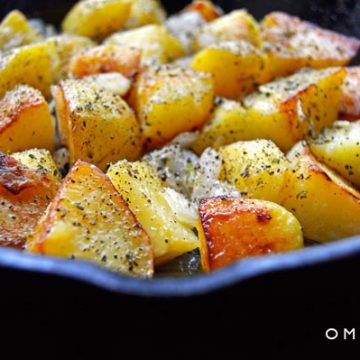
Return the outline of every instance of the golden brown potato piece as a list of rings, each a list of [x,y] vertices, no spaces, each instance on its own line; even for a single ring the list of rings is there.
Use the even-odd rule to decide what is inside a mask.
[[[166,12],[159,0],[131,0],[131,9],[129,17],[124,27],[130,29],[135,28],[150,24],[161,24],[165,21],[166,17]]]
[[[191,67],[196,70],[212,74],[215,82],[215,95],[235,99],[246,95],[253,91],[261,79],[265,64],[262,54],[254,47],[250,43],[243,41],[233,41],[231,42],[225,42],[210,46],[197,53],[192,60]]]
[[[58,169],[56,164],[51,154],[48,150],[44,149],[29,149],[29,150],[18,152],[11,154],[11,156],[23,165],[33,170],[38,170],[36,171],[42,172],[55,182],[61,182],[61,174]]]
[[[341,87],[345,74],[344,69],[332,68],[326,70],[316,71],[306,71],[259,87],[257,92],[246,97],[243,101],[244,106],[234,101],[222,100],[215,108],[210,119],[200,132],[199,136],[192,146],[193,150],[199,154],[207,147],[211,146],[217,149],[221,146],[238,141],[261,139],[272,140],[283,151],[287,151],[298,141],[309,135],[315,136],[326,127],[331,126],[338,117],[342,97]]]
[[[66,16],[62,24],[63,31],[67,33],[84,36],[96,39],[101,39],[121,29],[128,19],[131,8],[131,0],[83,0],[78,2],[77,2]]]
[[[300,143],[287,155],[293,165],[293,170],[289,172],[287,183],[283,193],[284,197],[282,204],[297,217],[303,227],[304,235],[307,239],[319,242],[326,242],[344,238],[360,234],[360,193],[358,192],[326,166],[317,161],[310,151],[308,147]]]
[[[244,197],[271,201],[276,203],[280,203],[282,199],[282,192],[286,182],[287,173],[290,166],[289,162],[281,151],[272,141],[266,140],[253,140],[255,141],[239,142],[223,147],[219,150],[223,163],[220,176],[220,180],[226,180],[231,184],[236,186]]]
[[[183,56],[184,56],[184,50],[180,42],[162,25],[147,25],[134,30],[130,30],[114,34],[106,40],[105,44],[110,45],[127,46],[134,47],[142,51],[142,65],[165,64],[169,63]]]
[[[345,36],[322,28],[293,16],[280,12],[273,12],[266,16],[261,23],[261,34],[264,41],[269,42],[295,53],[295,58],[304,60],[303,66],[318,68],[322,68],[332,66],[339,66],[348,64],[356,55],[360,46],[359,40],[354,38]],[[283,53],[280,49],[279,54]]]
[[[76,78],[82,78],[86,76],[102,73],[118,72],[126,77],[131,78],[140,70],[141,52],[139,49],[122,46],[103,45],[80,52],[71,59],[69,66],[69,72]]]
[[[257,138],[271,139],[284,151],[288,151],[294,144],[309,135],[316,136],[326,127],[330,126],[337,120],[341,105],[341,99],[342,93],[341,88],[345,75],[345,70],[337,67],[318,71],[310,70],[299,73],[287,78],[277,80],[273,82],[259,87],[258,92],[250,95],[243,101],[252,125],[253,131]]]
[[[214,5],[211,1],[203,0],[194,0],[192,3],[185,8],[185,11],[190,12],[198,12],[203,18],[205,20],[209,22],[218,18],[223,14],[222,10],[218,7]]]
[[[27,45],[32,43],[37,42],[42,40],[42,36],[38,33],[29,24],[25,16],[19,10],[14,10],[9,13],[3,20],[0,25],[0,50],[5,51],[24,45]]]
[[[86,78],[82,80],[67,80],[62,82],[52,90],[55,101],[60,135],[61,144],[66,146],[70,153],[70,163],[72,164],[79,159],[93,163],[102,169],[106,168],[107,164],[122,159],[136,160],[140,156],[142,149],[140,126],[133,112],[123,99],[117,94],[109,90],[94,80],[90,81]]]
[[[55,82],[65,78],[68,74],[68,65],[72,57],[82,50],[94,47],[95,43],[88,38],[71,34],[62,34],[47,38],[44,43],[54,48],[56,53],[58,56],[58,62],[54,61],[53,63],[53,67]]]
[[[26,84],[40,90],[46,98],[50,93],[50,87],[56,76],[54,67],[60,62],[54,45],[44,42],[23,46],[9,51],[0,55],[0,98],[2,98],[7,91],[11,90],[17,85],[22,84]]]
[[[309,145],[312,152],[319,160],[338,172],[340,174],[346,179],[351,182],[360,189],[360,121],[351,122],[339,121],[334,124],[332,128],[326,129],[324,131],[317,139],[310,141]]]
[[[255,19],[245,10],[236,10],[204,25],[194,33],[195,39],[195,48],[199,49],[224,41],[236,41],[241,40],[248,41],[256,47],[260,47],[262,42],[261,39],[259,26]]]
[[[151,277],[153,273],[153,253],[149,238],[121,196],[115,189],[107,177],[97,167],[79,160],[70,171],[55,198],[47,210],[46,214],[36,228],[34,235],[28,240],[27,249],[31,252],[47,255],[66,257],[73,259],[88,260],[107,267],[112,270],[137,277]]]
[[[38,169],[27,167],[13,157],[0,153],[0,245],[20,248],[24,246],[27,236],[31,234],[35,225],[43,214],[51,200],[55,195],[59,183],[43,169]]]
[[[25,85],[20,85],[13,90],[6,93],[4,97],[0,101],[0,151],[6,152],[20,151],[33,148],[43,148],[53,150],[55,145],[55,130],[49,107],[41,93],[37,90]]]
[[[346,69],[347,75],[343,84],[342,90],[343,90],[342,104],[341,115],[341,119],[346,120],[355,120],[360,119],[360,66],[353,67],[347,67]]]
[[[153,175],[152,170],[146,163],[140,162],[131,163],[126,161],[122,161],[111,166],[107,173],[115,187],[122,195],[127,202],[130,208],[149,235],[151,239],[154,250],[156,264],[164,263],[195,249],[199,246],[196,229],[198,218],[196,210],[182,195],[171,189],[164,186],[162,182],[158,177]]]
[[[213,105],[214,93],[213,79],[211,75],[184,68],[171,66],[164,66],[160,67],[151,67],[145,71],[138,75],[136,83],[131,92],[130,98],[130,102],[136,112],[141,124],[142,132],[146,142],[146,148],[153,149],[168,142],[181,132],[191,131],[200,127],[205,123],[209,116]]]
[[[267,201],[249,200],[238,198],[217,197],[204,199],[200,202],[199,209],[201,227],[200,236],[202,264],[205,271],[215,270],[247,257],[297,250],[303,248],[303,239],[301,227],[298,221],[290,212],[278,205]]]

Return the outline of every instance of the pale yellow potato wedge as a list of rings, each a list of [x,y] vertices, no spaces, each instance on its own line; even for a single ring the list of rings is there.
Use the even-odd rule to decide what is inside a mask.
[[[353,188],[343,179],[336,174],[325,165],[319,162],[311,153],[309,148],[300,142],[287,156],[293,165],[293,169],[289,173],[287,184],[283,191],[284,199],[281,204],[294,214],[298,219],[303,227],[304,235],[307,239],[319,242],[327,242],[357,235],[360,233],[360,193]]]
[[[0,151],[7,152],[11,152],[20,151],[33,148],[43,148],[52,151],[55,146],[55,128],[48,103],[39,91],[26,85],[19,85],[11,91],[8,91],[0,101]]]
[[[116,188],[127,202],[130,208],[150,237],[154,249],[155,259],[155,264],[161,264],[169,261],[185,253],[195,249],[199,246],[199,242],[196,229],[198,218],[196,210],[182,195],[171,189],[164,186],[160,179],[152,173],[152,169],[146,163],[140,162],[131,163],[126,161],[122,161],[111,166],[107,173]]]
[[[359,93],[360,85],[360,66],[355,66],[353,67],[347,67],[346,72],[347,74],[342,87],[343,93],[342,99],[341,120],[356,120],[360,119],[360,91]]]
[[[34,234],[28,239],[27,250],[33,253],[90,261],[121,273],[133,276],[144,277],[151,277],[153,273],[153,252],[149,237],[140,225],[122,197],[115,189],[109,180],[98,168],[82,161],[78,161],[68,174],[55,198],[50,205],[41,221],[36,228]]]
[[[215,89],[215,95],[235,99],[247,95],[254,90],[263,76],[263,72],[265,67],[265,62],[262,53],[248,42],[242,41],[234,41],[230,42],[225,42],[210,46],[205,48],[195,55],[191,63],[191,67],[196,70],[214,75]]]
[[[139,28],[118,33],[111,36],[106,40],[105,44],[110,45],[127,46],[134,47],[141,50],[142,54],[142,65],[163,64],[169,63],[185,55],[184,49],[179,41],[162,25],[147,25]]]
[[[50,87],[56,76],[56,68],[60,62],[58,55],[54,46],[46,42],[41,42],[34,44],[20,47],[9,51],[0,55],[0,98],[3,97],[7,90],[12,90],[17,84],[26,84],[40,90],[46,98],[50,93]]]
[[[244,40],[249,42],[256,47],[261,47],[262,42],[260,34],[260,29],[259,25],[253,17],[245,10],[236,10],[219,18],[204,25],[193,34],[195,38],[194,43],[195,48],[200,49],[217,43],[223,41],[233,41]]]
[[[85,36],[96,39],[101,39],[121,29],[128,19],[131,9],[131,0],[84,0],[76,3],[64,19],[62,25],[63,32],[78,35]]]
[[[221,148],[219,152],[222,158],[222,169],[220,175],[220,180],[225,180],[238,188],[242,196],[248,198],[272,201],[276,203],[280,203],[282,199],[282,192],[286,182],[286,177],[290,167],[290,163],[287,159],[285,155],[272,141],[266,140],[255,140],[251,141],[238,142]]]
[[[227,197],[219,197],[215,198],[206,198],[201,201],[199,206],[200,222],[200,245],[202,265],[205,271],[215,270],[247,257],[273,254],[274,253],[294,251],[303,248],[304,242],[301,227],[297,219],[284,208],[274,203],[262,200],[255,200]]]
[[[18,161],[13,157],[0,152],[0,245],[9,247],[22,248],[25,244],[27,236],[31,235],[35,226],[45,211],[48,205],[56,193],[59,184],[58,179],[46,170],[38,168],[41,164],[41,158],[32,159],[30,167],[26,166],[26,156],[17,155]]]
[[[177,135],[183,132],[194,130],[200,128],[208,119],[213,106],[214,92],[213,79],[211,75],[180,67],[170,66],[164,66],[160,67],[151,67],[138,75],[135,85],[131,90],[130,99],[130,103],[135,110],[141,125],[142,131],[147,149],[153,149],[170,141]]]
[[[325,130],[317,139],[310,141],[309,146],[312,152],[320,161],[336,171],[349,181],[353,183],[356,187],[360,188],[360,121],[353,122],[339,121],[334,124],[331,128]]]
[[[212,21],[218,18],[223,15],[223,12],[221,8],[215,5],[212,1],[204,0],[194,0],[192,3],[187,6],[184,10],[186,12],[195,12],[199,13],[202,17],[202,18],[208,22]]]
[[[70,163],[74,164],[79,159],[92,163],[104,170],[109,163],[124,159],[135,160],[140,157],[142,147],[139,124],[134,113],[123,99],[116,93],[111,91],[92,78],[91,82],[87,78],[83,80],[68,80],[61,82],[58,86],[54,86],[52,90],[55,102],[60,134],[60,142],[68,148],[70,155]]]
[[[24,14],[17,10],[14,10],[9,13],[2,21],[0,24],[0,50],[5,51],[21,46],[26,45],[37,42],[42,40],[42,36],[33,29],[29,24]]]

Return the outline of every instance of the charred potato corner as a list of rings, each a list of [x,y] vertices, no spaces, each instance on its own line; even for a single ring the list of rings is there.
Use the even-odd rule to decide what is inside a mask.
[[[300,250],[311,243],[318,246],[360,234],[360,68],[349,65],[359,50],[360,41],[325,29],[284,13],[274,12],[259,21],[242,8],[228,14],[210,1],[195,0],[177,14],[168,15],[158,0],[83,0],[74,5],[63,21],[60,33],[47,24],[45,33],[16,8],[0,22],[0,246],[13,248],[39,256],[63,257],[73,261],[87,261],[125,275],[147,279],[171,270],[183,275],[215,270],[246,258]]]

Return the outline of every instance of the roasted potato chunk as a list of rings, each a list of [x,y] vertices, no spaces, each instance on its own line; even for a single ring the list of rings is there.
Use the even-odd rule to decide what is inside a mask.
[[[57,168],[57,166],[51,154],[48,150],[44,149],[30,149],[24,151],[11,154],[11,158],[12,157],[25,166],[33,170],[36,170],[44,173],[44,174],[55,182],[61,182],[61,174]]]
[[[76,78],[82,78],[86,76],[102,73],[118,72],[126,77],[131,78],[140,70],[141,52],[139,49],[129,47],[109,45],[104,45],[80,52],[71,59],[69,66],[69,72]]]
[[[53,36],[46,39],[44,43],[49,45],[49,46],[53,47],[58,57],[58,62],[53,61],[53,69],[54,73],[55,81],[58,81],[66,77],[68,73],[68,67],[69,63],[73,56],[82,50],[95,46],[94,42],[87,38],[86,37],[69,34],[60,34],[62,35]]]
[[[210,119],[204,126],[199,133],[196,139],[191,146],[192,150],[195,151],[199,156],[207,147],[213,147],[214,149],[218,149],[223,145],[231,144],[240,140],[249,140],[256,139],[252,132],[252,124],[251,120],[247,115],[247,111],[239,102],[225,99],[220,99],[217,103],[211,115]]]
[[[27,246],[27,250],[34,253],[91,261],[118,272],[134,276],[145,277],[151,277],[153,273],[153,253],[149,237],[140,225],[122,197],[115,189],[109,180],[97,167],[78,160],[67,176],[61,188],[47,210],[46,214],[36,228],[34,235],[30,237]]]
[[[345,178],[359,188],[360,188],[360,121],[352,122],[340,121],[342,122],[336,122],[332,128],[326,129],[324,131],[317,139],[310,141],[310,148],[313,154],[323,163],[335,170]]]
[[[7,152],[21,151],[32,148],[43,148],[53,150],[55,145],[55,131],[53,121],[48,104],[42,95],[39,91],[26,85],[19,85],[13,91],[8,91],[0,101],[0,151]]]
[[[0,50],[5,51],[21,46],[26,45],[43,40],[42,37],[34,28],[32,28],[29,24],[25,16],[19,10],[14,10],[9,13],[3,20],[0,25]]]
[[[266,201],[235,198],[218,197],[204,199],[200,202],[199,209],[201,229],[200,236],[202,265],[205,271],[214,270],[223,267],[243,258],[281,252],[291,251],[303,248],[303,238],[300,224],[292,214],[280,206],[271,202]]]
[[[343,84],[342,88],[343,92],[341,113],[341,119],[346,120],[356,120],[360,119],[360,66],[354,67],[347,67],[346,69],[347,75]]]
[[[121,29],[128,19],[131,8],[131,0],[82,0],[75,4],[74,6],[66,16],[62,24],[63,31],[67,33],[84,36],[96,39],[101,39]]]
[[[97,81],[85,80],[68,80],[61,82],[58,86],[54,86],[52,90],[54,96],[59,127],[61,144],[65,145],[70,151],[70,163],[72,164],[79,159],[93,163],[102,169],[106,168],[107,164],[122,159],[136,160],[141,155],[141,147],[140,126],[133,112],[122,98],[117,94],[100,85]]]
[[[132,211],[136,216],[141,224],[149,235],[154,249],[156,264],[161,264],[192,250],[196,249],[199,245],[196,228],[198,219],[196,211],[190,203],[180,194],[170,188],[164,187],[160,179],[153,175],[151,168],[147,164],[140,162],[130,163],[126,161],[122,161],[110,167],[107,173],[116,188],[123,196]]]
[[[214,20],[218,18],[223,15],[223,11],[218,7],[214,5],[211,1],[203,0],[194,0],[192,3],[185,8],[185,11],[190,12],[196,12],[200,14],[203,18],[205,20],[209,22]]]
[[[51,175],[49,175],[47,169],[40,168],[42,156],[34,160],[33,165],[29,167],[12,157],[0,152],[0,245],[19,248],[24,246],[26,239],[32,232],[36,224],[45,211],[52,198],[54,197],[58,187],[58,181]],[[33,166],[37,162],[39,166]],[[22,162],[21,156],[17,155]]]
[[[17,84],[26,84],[38,89],[47,97],[50,91],[50,87],[55,77],[54,64],[59,64],[59,59],[54,46],[45,42],[41,42],[34,44],[20,47],[0,55],[0,98],[3,97],[7,90],[12,90]]]
[[[261,39],[259,26],[255,19],[245,10],[236,10],[204,25],[194,34],[195,38],[195,47],[199,49],[224,41],[233,41],[244,40],[249,42],[256,47],[260,47],[262,42]]]
[[[127,46],[134,47],[142,51],[142,65],[163,64],[169,63],[178,58],[182,57],[184,54],[184,49],[180,43],[164,26],[158,25],[148,25],[136,29],[114,34],[107,39],[106,44],[110,45]]]
[[[141,124],[142,132],[146,142],[146,149],[152,149],[164,144],[171,140],[180,133],[193,130],[202,126],[208,118],[213,105],[214,93],[213,79],[211,75],[179,67],[161,66],[163,67],[151,67],[139,75],[130,95],[130,102],[136,112]]]
[[[212,74],[214,77],[216,95],[232,99],[238,98],[248,94],[254,90],[262,76],[262,72],[264,68],[265,64],[262,54],[254,47],[250,43],[243,41],[226,42],[210,46],[204,49],[194,56],[190,67],[196,70]]]
[[[231,184],[236,186],[239,190],[242,196],[249,198],[266,200],[278,203],[282,201],[282,192],[286,182],[287,173],[290,166],[289,162],[281,151],[272,141],[264,140],[255,140],[246,142],[238,142],[221,148],[219,152],[222,158],[223,162],[220,178],[222,180],[226,180]]]
[[[243,100],[244,106],[232,101],[222,100],[215,108],[210,119],[200,132],[198,137],[191,147],[198,155],[207,147],[211,146],[217,149],[221,146],[235,142],[259,139],[271,140],[284,151],[288,150],[298,141],[309,135],[315,136],[326,127],[330,126],[337,119],[341,103],[341,87],[345,74],[343,69],[333,68],[319,71],[309,71],[297,74],[259,87],[257,92],[248,96]]]
[[[257,137],[272,140],[284,151],[288,150],[298,141],[307,136],[315,136],[325,128],[332,125],[337,119],[340,110],[342,93],[341,88],[346,72],[338,67],[317,71],[309,70],[259,87],[258,92],[250,95],[244,100],[245,106],[253,128],[253,132]]]
[[[261,34],[264,41],[269,42],[294,52],[296,54],[295,58],[304,60],[303,66],[318,68],[323,68],[333,66],[340,66],[348,64],[356,55],[360,47],[360,43],[358,39],[345,36],[322,28],[293,16],[280,12],[273,12],[266,16],[261,23]]]
[[[317,161],[310,151],[308,147],[300,143],[291,151],[288,157],[293,165],[293,170],[289,172],[288,180],[283,192],[284,198],[282,205],[294,214],[298,219],[303,227],[304,235],[307,239],[319,242],[326,242],[360,234],[360,193],[358,192],[326,166]]]
[[[125,27],[130,29],[139,27],[150,24],[161,24],[165,21],[166,17],[166,12],[159,0],[131,0],[131,9],[129,17],[125,25]]]

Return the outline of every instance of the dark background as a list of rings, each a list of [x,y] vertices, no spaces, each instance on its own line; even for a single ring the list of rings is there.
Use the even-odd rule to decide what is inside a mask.
[[[44,354],[50,359],[86,359],[96,353],[102,359],[120,359],[130,356],[135,359],[139,355],[173,358],[214,357],[221,359],[254,359],[262,355],[269,359],[284,357],[291,359],[312,359],[318,356],[322,359],[328,354],[348,360],[360,347],[360,293],[359,289],[360,261],[359,257],[326,265],[314,267],[304,270],[270,274],[215,293],[189,298],[166,299],[142,298],[114,294],[71,280],[49,276],[2,269],[0,273],[0,330],[4,335],[0,337],[0,359],[35,359]],[[353,0],[287,1],[245,0],[241,1],[217,1],[226,11],[236,7],[245,7],[258,18],[273,10],[283,10],[344,33],[360,36],[360,2]],[[2,16],[11,9],[18,8],[32,16],[40,16],[49,22],[58,23],[73,2],[66,0],[23,0],[0,0],[0,12]],[[324,332],[329,326],[340,329],[357,327],[357,340],[326,342]],[[187,1],[163,1],[170,11],[180,10]],[[10,348],[11,357],[4,357],[5,348]]]

